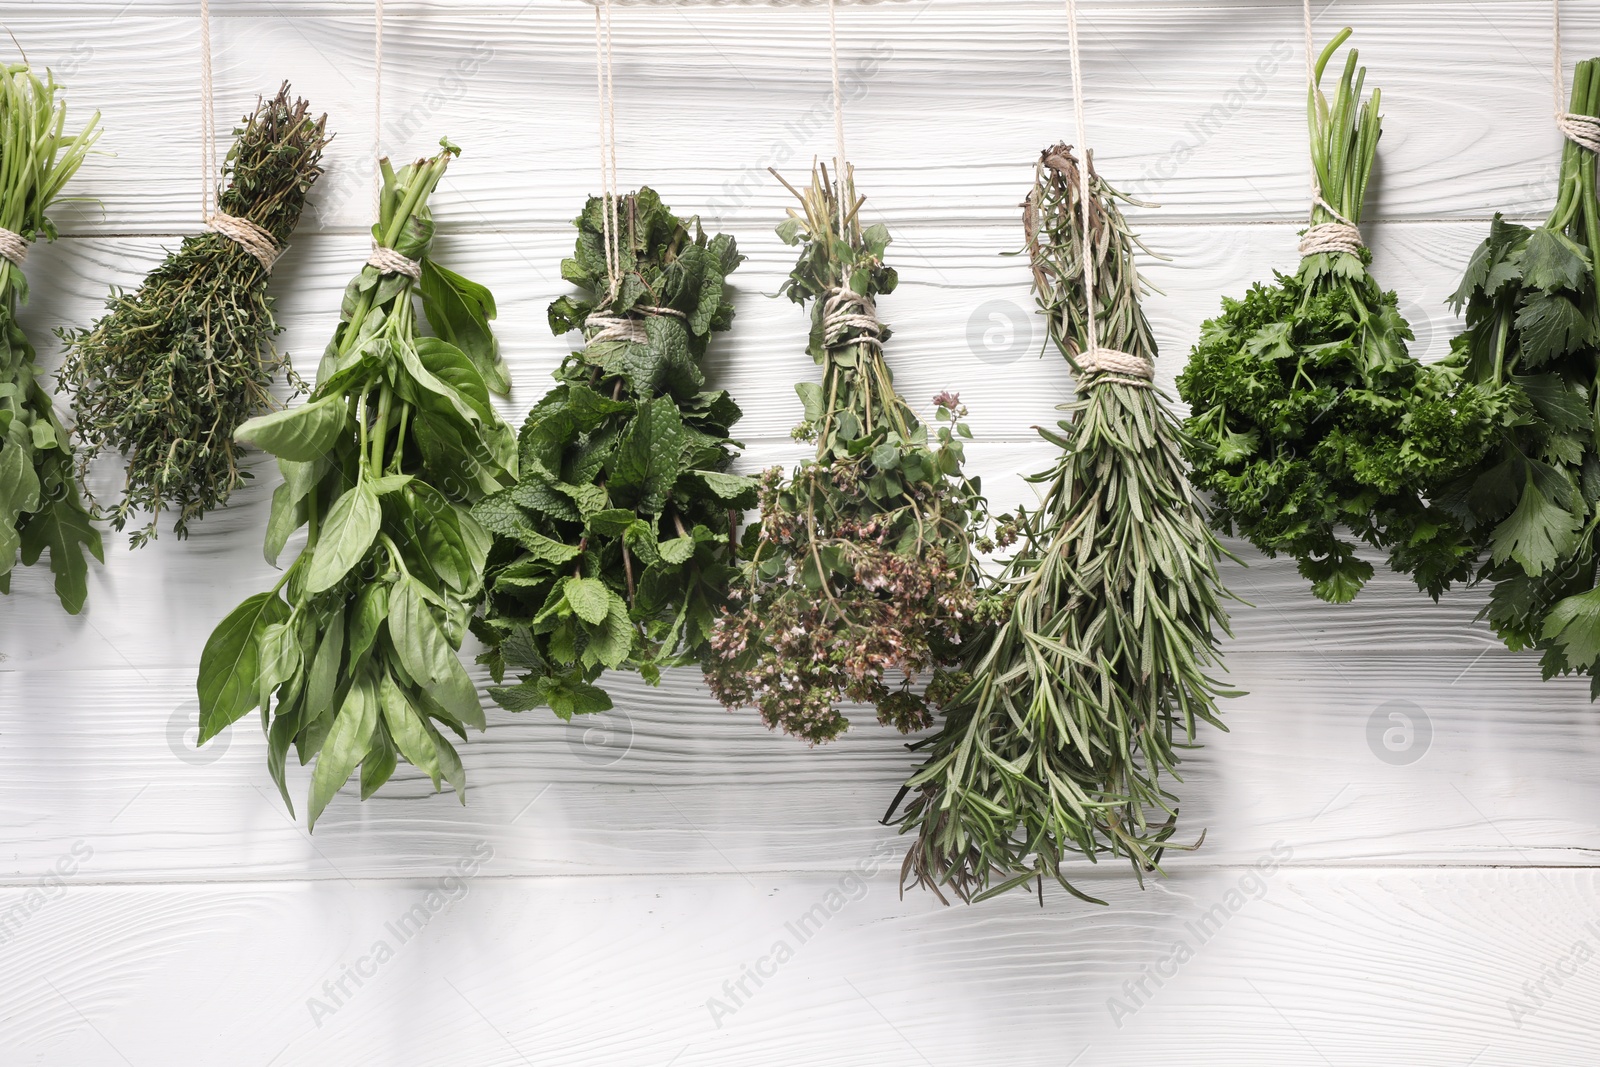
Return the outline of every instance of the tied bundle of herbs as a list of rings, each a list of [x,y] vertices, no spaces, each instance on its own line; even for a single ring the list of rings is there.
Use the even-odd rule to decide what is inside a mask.
[[[237,131],[224,168],[231,182],[220,195],[214,231],[190,237],[132,293],[114,292],[106,304],[109,312],[89,329],[62,334],[67,348],[60,379],[73,387],[80,471],[105,452],[128,457],[122,497],[106,514],[117,531],[142,512],[149,521],[130,537],[134,548],[155,537],[162,510],[175,511],[174,533],[182,539],[192,522],[219,505],[251,474],[240,466],[234,431],[247,419],[276,405],[269,391],[276,374],[288,365],[272,345],[279,328],[267,288],[273,261],[296,226],[310,188],[321,173],[326,117],[312,119],[305,100],[292,99],[286,83],[273,99],[262,101]]]
[[[612,701],[594,682],[603,670],[628,667],[655,685],[663,668],[701,662],[732,574],[730,545],[738,513],[755,504],[755,481],[727,473],[739,445],[727,436],[742,412],[725,392],[708,389],[700,366],[712,334],[729,329],[735,313],[725,280],[742,260],[731,236],[706,237],[696,218],[679,220],[649,188],[618,198],[591,198],[575,224],[579,231],[574,257],[562,261],[562,275],[584,291],[553,302],[548,319],[556,336],[581,329],[586,342],[553,372],[558,384],[530,412],[519,435],[520,482],[477,503],[472,514],[495,538],[487,569],[488,605],[473,629],[489,648],[482,658],[498,683],[512,670],[520,681],[490,689],[497,702],[514,712],[547,706],[561,718],[608,710]]]
[[[444,152],[395,171],[382,160],[383,188],[371,259],[345,291],[340,323],[322,359],[308,404],[252,419],[239,428],[238,439],[276,455],[285,481],[274,494],[264,553],[274,562],[295,530],[307,527],[306,545],[272,590],[248,598],[217,627],[203,651],[198,681],[201,744],[259,705],[269,737],[269,768],[291,810],[283,766],[291,742],[303,765],[314,759],[308,812],[311,826],[358,765],[363,800],[389,779],[401,757],[464,797],[464,773],[457,752],[436,723],[465,739],[465,726],[484,727],[482,707],[457,652],[483,590],[481,577],[491,538],[470,515],[467,505],[511,482],[516,469],[515,436],[490,405],[490,392],[504,392],[505,377],[488,324],[496,310],[488,290],[439,266],[428,257],[435,228],[426,202],[458,149],[444,140]],[[421,336],[414,299],[420,293],[422,310],[437,336]]]
[[[1506,413],[1487,456],[1446,493],[1447,506],[1472,530],[1475,545],[1488,554],[1479,574],[1495,583],[1485,615],[1510,649],[1541,649],[1544,676],[1573,672],[1591,675],[1591,693],[1600,698],[1600,589],[1596,588],[1597,549],[1600,545],[1600,445],[1597,441],[1594,405],[1600,393],[1600,293],[1594,268],[1600,245],[1596,152],[1569,139],[1563,148],[1557,204],[1542,225],[1530,228],[1495,217],[1488,236],[1475,252],[1452,302],[1465,310],[1466,328],[1454,341],[1448,363],[1471,384],[1503,399]],[[1596,116],[1600,116],[1600,59],[1577,64],[1569,113],[1562,117],[1562,128],[1593,146],[1597,140]]]
[[[895,390],[882,347],[891,332],[877,318],[875,300],[896,287],[898,275],[882,261],[890,236],[881,224],[863,229],[851,175],[835,185],[821,167],[804,193],[792,189],[804,207],[777,229],[781,239],[802,251],[783,291],[797,304],[812,303],[808,352],[823,369],[822,382],[796,385],[806,416],[793,435],[817,442],[815,459],[800,465],[789,480],[775,467],[761,479],[761,524],[748,530],[731,608],[718,622],[707,679],[714,694],[729,708],[756,705],[767,725],[814,743],[832,740],[849,726],[837,706],[843,699],[877,706],[879,720],[906,733],[933,725],[933,708],[959,688],[958,676],[939,669],[958,660],[963,636],[979,614],[972,530],[985,513],[978,483],[962,478],[962,437],[970,437],[958,398],[947,393],[934,398],[939,425],[934,439]],[[934,671],[926,696],[911,690],[918,674]],[[902,671],[903,682],[894,689],[884,679],[887,671]]]
[[[1214,522],[1226,534],[1236,531],[1269,556],[1292,555],[1316,596],[1333,603],[1352,601],[1374,570],[1357,555],[1357,540],[1388,553],[1390,564],[1433,596],[1470,575],[1474,544],[1462,524],[1432,501],[1432,491],[1476,462],[1490,441],[1497,416],[1495,398],[1477,390],[1459,388],[1459,372],[1445,366],[1421,364],[1406,351],[1413,332],[1398,311],[1395,292],[1382,290],[1367,268],[1371,257],[1357,229],[1381,131],[1378,91],[1361,101],[1365,72],[1351,49],[1331,105],[1319,88],[1324,68],[1352,31],[1345,29],[1319,54],[1308,95],[1311,153],[1318,190],[1297,273],[1253,286],[1241,300],[1224,299],[1222,314],[1204,324],[1198,344],[1176,384],[1193,411],[1185,426],[1200,444],[1191,453],[1196,481],[1215,496]]]
[[[24,565],[33,565],[48,549],[57,597],[70,614],[81,612],[87,596],[87,551],[103,562],[102,540],[80,498],[69,437],[55,415],[51,397],[41,385],[33,347],[18,323],[18,309],[29,293],[22,267],[29,243],[41,235],[53,241],[57,233],[46,212],[99,137],[97,112],[75,136],[65,134],[66,106],[57,96],[61,88],[48,72],[42,81],[27,65],[12,65],[0,73],[0,593],[9,593],[11,576],[19,557]]]
[[[1071,855],[1125,857],[1140,880],[1172,845],[1179,805],[1161,777],[1176,777],[1177,749],[1193,741],[1199,721],[1221,726],[1215,700],[1225,694],[1207,672],[1219,663],[1218,633],[1227,633],[1226,596],[1215,567],[1222,552],[1184,470],[1185,436],[1150,380],[1156,348],[1140,303],[1141,283],[1132,257],[1138,244],[1121,213],[1118,193],[1061,144],[1044,152],[1024,211],[1036,297],[1053,341],[1076,371],[1079,391],[1055,429],[1039,433],[1062,451],[1053,468],[1030,479],[1044,487],[1039,507],[1002,517],[1002,542],[1018,541],[997,583],[1004,598],[993,634],[970,649],[970,679],[946,706],[944,727],[924,745],[929,756],[903,789],[912,796],[901,831],[917,835],[903,867],[903,881],[976,901],[1048,876],[1085,901],[1065,869]],[[1080,188],[1088,178],[1088,233]]]

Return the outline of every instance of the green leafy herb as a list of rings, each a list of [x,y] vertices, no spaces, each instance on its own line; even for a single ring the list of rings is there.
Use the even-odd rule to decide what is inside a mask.
[[[10,593],[10,577],[19,557],[24,565],[33,565],[48,549],[58,598],[68,613],[80,613],[87,597],[87,551],[103,562],[102,540],[81,500],[69,439],[40,380],[34,350],[18,323],[17,308],[27,300],[28,286],[20,265],[0,257],[0,593]],[[65,135],[66,107],[57,97],[60,87],[48,72],[43,81],[25,65],[13,65],[0,74],[0,226],[30,242],[40,236],[54,241],[57,232],[45,213],[99,137],[97,112],[77,135]]]
[[[373,230],[374,243],[420,263],[421,281],[366,265],[346,289],[340,323],[323,357],[309,403],[246,421],[236,437],[276,455],[285,481],[275,492],[266,538],[266,557],[274,562],[295,530],[307,527],[306,545],[272,590],[249,598],[217,627],[203,651],[198,681],[201,744],[258,706],[269,738],[269,768],[292,811],[283,768],[292,742],[303,765],[314,759],[309,809],[310,825],[359,765],[363,800],[380,787],[403,759],[465,798],[461,759],[438,725],[466,740],[466,726],[484,727],[482,705],[457,653],[481,594],[490,536],[469,513],[469,504],[511,483],[517,462],[514,434],[490,406],[490,390],[505,380],[488,324],[496,309],[486,289],[438,267],[428,256],[435,228],[426,202],[458,149],[444,140],[444,152],[394,172],[384,159],[380,217]],[[417,295],[436,337],[421,337],[414,299]]]
[[[880,720],[907,733],[933,725],[932,706],[961,687],[940,669],[959,660],[964,630],[969,635],[980,612],[972,531],[985,512],[978,485],[961,474],[964,407],[948,392],[934,398],[939,422],[935,441],[895,390],[882,347],[891,332],[877,321],[875,300],[896,288],[897,274],[882,261],[890,236],[882,224],[863,229],[851,175],[835,186],[823,168],[800,198],[803,208],[777,230],[786,243],[802,248],[784,291],[795,303],[812,303],[808,351],[823,369],[823,381],[797,386],[806,414],[794,436],[817,442],[816,456],[785,479],[782,468],[771,468],[761,481],[761,523],[749,529],[730,611],[719,620],[707,677],[714,695],[730,708],[755,705],[768,725],[814,743],[834,739],[849,726],[837,705],[845,699],[876,705]],[[931,671],[930,698],[911,689],[918,675]],[[893,690],[883,679],[887,670],[903,671],[903,683]]]
[[[1055,466],[1031,479],[1044,487],[1040,507],[1002,518],[1001,543],[1020,542],[998,581],[1004,600],[993,634],[969,649],[970,680],[945,706],[945,724],[924,746],[928,756],[903,789],[912,796],[901,831],[917,835],[903,867],[904,880],[976,901],[1048,875],[1080,898],[1065,866],[1071,855],[1124,857],[1140,879],[1170,846],[1177,827],[1178,803],[1160,779],[1176,775],[1177,748],[1193,741],[1199,720],[1220,726],[1215,699],[1225,694],[1207,673],[1219,663],[1218,635],[1228,629],[1217,565],[1221,550],[1183,468],[1184,434],[1147,376],[1156,348],[1140,303],[1134,238],[1117,206],[1120,195],[1089,169],[1091,231],[1084,233],[1079,164],[1065,144],[1045,151],[1024,214],[1035,292],[1053,341],[1078,372],[1078,395],[1045,439],[1062,449]],[[1093,272],[1097,347],[1090,344],[1083,250]],[[1090,347],[1126,354],[1120,364],[1085,360]]]
[[[1595,258],[1600,252],[1600,209],[1596,193],[1597,170],[1595,154],[1570,141],[1564,144],[1557,205],[1542,225],[1533,229],[1495,217],[1486,240],[1476,250],[1452,302],[1465,310],[1466,324],[1446,362],[1472,385],[1504,399],[1505,415],[1488,455],[1445,493],[1445,504],[1472,532],[1474,545],[1487,555],[1479,574],[1495,585],[1485,615],[1511,649],[1542,649],[1544,676],[1573,672],[1592,675],[1591,692],[1600,698],[1600,595],[1595,588],[1600,529],[1600,453],[1593,405],[1600,388],[1600,288],[1596,285]],[[1569,110],[1581,116],[1600,116],[1600,59],[1577,63]]]
[[[1352,600],[1373,572],[1342,531],[1389,554],[1390,564],[1436,598],[1451,582],[1469,578],[1474,547],[1467,530],[1431,499],[1431,491],[1476,462],[1489,443],[1498,414],[1494,396],[1460,387],[1459,373],[1446,366],[1421,364],[1406,352],[1413,333],[1399,312],[1395,293],[1381,290],[1367,269],[1368,250],[1308,253],[1293,276],[1277,274],[1274,285],[1255,284],[1241,300],[1224,299],[1222,314],[1204,324],[1198,344],[1176,384],[1193,412],[1185,427],[1200,444],[1191,453],[1196,481],[1215,495],[1217,529],[1239,533],[1268,555],[1290,554],[1318,597],[1335,603]],[[1326,203],[1313,206],[1311,224],[1358,223],[1380,133],[1379,91],[1360,103],[1365,72],[1351,49],[1332,105],[1316,87],[1308,95],[1313,165]],[[1318,83],[1330,58],[1351,32],[1346,28],[1321,52],[1315,67]]]
[[[132,293],[114,292],[106,304],[110,313],[86,330],[62,333],[67,348],[60,378],[75,390],[76,435],[82,444],[80,469],[105,452],[128,457],[123,496],[107,515],[118,531],[142,511],[149,521],[130,538],[135,548],[155,537],[162,509],[176,511],[175,534],[185,537],[189,523],[225,501],[250,474],[240,466],[233,433],[247,418],[276,405],[268,390],[277,372],[288,366],[272,345],[279,330],[267,290],[269,270],[255,255],[219,232],[191,236]],[[309,190],[320,173],[326,118],[311,119],[305,100],[292,100],[286,83],[273,99],[262,101],[239,129],[225,166],[232,181],[219,197],[221,212],[255,223],[282,249],[295,227]]]
[[[729,329],[735,312],[724,280],[742,260],[731,236],[706,237],[696,219],[680,220],[647,188],[617,200],[621,269],[613,278],[603,243],[607,201],[592,197],[575,223],[579,231],[575,255],[562,263],[562,276],[583,289],[550,305],[549,320],[555,335],[583,329],[587,342],[553,373],[559,383],[529,413],[519,437],[520,482],[477,503],[472,514],[495,537],[487,571],[488,603],[473,629],[489,648],[482,658],[498,683],[512,669],[521,680],[490,690],[496,700],[514,712],[548,705],[562,719],[611,708],[609,697],[593,683],[605,669],[633,668],[654,684],[662,668],[700,662],[731,577],[730,542],[737,514],[755,503],[755,481],[727,473],[739,445],[727,435],[742,413],[726,392],[707,390],[700,365],[712,333]]]

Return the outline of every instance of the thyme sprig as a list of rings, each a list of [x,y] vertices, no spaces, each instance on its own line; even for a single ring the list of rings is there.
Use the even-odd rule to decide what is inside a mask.
[[[218,232],[190,236],[133,293],[114,291],[107,302],[108,313],[90,328],[62,333],[66,348],[60,379],[72,387],[81,472],[103,453],[122,454],[127,460],[122,497],[104,513],[117,531],[143,513],[147,521],[130,536],[133,548],[155,539],[162,510],[174,511],[174,534],[185,538],[192,522],[220,505],[251,473],[241,466],[233,432],[249,417],[279,405],[269,391],[276,374],[286,369],[295,394],[304,387],[272,343],[279,330],[268,289],[269,271],[253,254]],[[320,156],[328,141],[325,115],[314,120],[304,99],[292,99],[286,82],[273,99],[263,100],[237,130],[224,167],[229,183],[218,199],[221,210],[263,228],[281,250],[292,234],[312,185],[321,173]]]
[[[1226,594],[1215,569],[1222,550],[1186,477],[1183,432],[1149,380],[1080,369],[1078,394],[1054,429],[1039,432],[1062,451],[1056,465],[1030,479],[1044,488],[1040,506],[1002,517],[1002,531],[1019,542],[998,580],[1005,601],[993,634],[971,650],[969,682],[945,708],[945,724],[923,747],[928,756],[904,787],[912,797],[900,827],[915,837],[903,867],[903,881],[974,902],[1048,875],[1075,896],[1092,901],[1069,877],[1070,857],[1122,857],[1138,878],[1158,867],[1163,849],[1198,847],[1174,842],[1180,805],[1163,780],[1177,778],[1178,750],[1193,741],[1201,721],[1221,728],[1215,701],[1226,693],[1210,672],[1219,665],[1218,635],[1227,633]],[[1083,249],[1093,272],[1098,346],[1153,361],[1156,347],[1140,304],[1141,283],[1132,257],[1139,244],[1118,207],[1126,199],[1090,169],[1090,232],[1083,232],[1079,163],[1066,145],[1044,151],[1025,208],[1025,227],[1037,301],[1055,346],[1077,368],[1089,347]]]

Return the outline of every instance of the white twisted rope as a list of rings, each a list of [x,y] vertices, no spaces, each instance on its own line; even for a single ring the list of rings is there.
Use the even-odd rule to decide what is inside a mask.
[[[26,261],[29,249],[29,242],[19,234],[0,226],[0,256],[9,261],[20,269]]]
[[[831,349],[848,344],[866,344],[881,350],[882,325],[872,300],[845,287],[829,288],[823,311],[824,346]],[[852,330],[863,331],[858,336],[846,338],[846,334]]]
[[[209,215],[205,222],[208,228],[232,240],[257,260],[266,272],[270,273],[281,252],[270,233],[250,220],[218,210]]]
[[[1366,247],[1357,227],[1340,222],[1311,225],[1304,233],[1299,244],[1299,252],[1302,257],[1320,253],[1345,253],[1359,256],[1361,250]]]
[[[367,264],[378,269],[380,273],[403,275],[420,281],[421,269],[420,261],[410,259],[392,248],[381,245],[374,240]]]

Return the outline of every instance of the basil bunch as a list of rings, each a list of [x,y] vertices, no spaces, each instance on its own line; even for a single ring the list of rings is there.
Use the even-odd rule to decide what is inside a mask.
[[[782,468],[769,469],[761,484],[761,523],[747,531],[730,611],[719,620],[706,677],[716,697],[730,708],[755,705],[768,725],[813,743],[835,739],[849,724],[837,705],[846,699],[876,705],[880,722],[908,733],[933,725],[934,707],[961,687],[945,669],[959,661],[964,636],[980,613],[974,541],[986,511],[978,483],[962,475],[965,408],[952,393],[934,397],[938,427],[931,433],[896,391],[882,347],[891,332],[877,320],[875,299],[897,287],[898,275],[882,261],[890,236],[882,224],[864,228],[859,219],[861,204],[848,173],[836,185],[820,167],[805,192],[793,190],[803,207],[777,229],[781,239],[802,251],[783,291],[796,303],[812,305],[808,351],[823,370],[823,381],[796,385],[806,416],[794,436],[816,442],[816,456],[785,479]],[[925,693],[914,692],[912,683],[924,673],[932,676]],[[884,679],[890,670],[902,676],[894,689]]]
[[[582,295],[560,297],[548,310],[554,334],[583,330],[587,343],[553,372],[558,384],[530,412],[519,436],[519,482],[476,503],[472,515],[495,537],[487,568],[488,605],[473,629],[489,648],[482,658],[498,683],[509,669],[521,674],[520,682],[489,690],[498,703],[515,712],[548,705],[561,718],[611,708],[610,698],[593,683],[604,669],[634,668],[654,685],[662,668],[700,662],[731,578],[730,543],[738,513],[755,503],[755,482],[727,473],[738,447],[728,433],[742,413],[726,392],[707,390],[700,365],[712,333],[729,329],[735,312],[724,280],[742,261],[731,236],[707,238],[696,219],[679,220],[648,187],[616,201],[621,270],[613,277],[605,247],[607,200],[591,197],[579,219],[575,254],[562,263],[562,275],[582,288]]]
[[[103,544],[80,497],[68,435],[54,413],[52,399],[40,383],[34,350],[17,321],[17,307],[27,299],[28,288],[23,269],[9,259],[0,258],[0,593],[9,593],[11,574],[19,557],[24,565],[34,565],[48,548],[58,599],[72,615],[82,611],[87,595],[87,551],[103,562]],[[23,64],[0,72],[0,225],[28,242],[41,235],[53,241],[57,232],[45,213],[99,136],[97,112],[77,135],[65,135],[65,104],[57,100],[59,87],[48,73],[43,81]]]
[[[477,692],[456,654],[483,590],[481,575],[491,540],[467,510],[470,503],[509,484],[517,465],[514,436],[490,405],[490,391],[504,393],[506,380],[488,324],[496,309],[488,290],[437,265],[427,257],[435,229],[426,202],[458,149],[444,140],[442,153],[394,172],[384,160],[380,219],[373,229],[375,244],[420,263],[420,280],[365,265],[345,292],[341,321],[319,367],[317,387],[302,407],[251,419],[236,436],[277,456],[285,480],[275,493],[266,536],[266,557],[274,562],[294,530],[308,528],[306,546],[272,590],[250,597],[216,628],[202,655],[198,682],[201,744],[259,705],[269,737],[269,768],[292,811],[283,773],[287,749],[294,744],[302,765],[314,759],[308,822],[314,822],[359,764],[363,800],[387,781],[401,757],[464,796],[462,761],[435,723],[466,739],[465,726],[485,727]],[[438,337],[421,337],[413,298],[419,290],[424,313]]]

